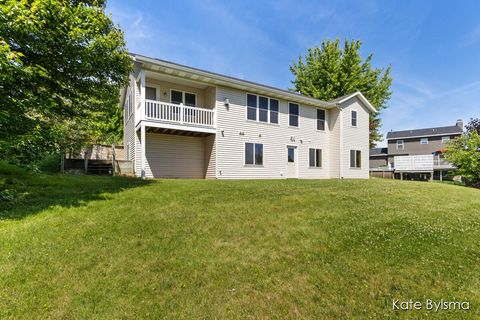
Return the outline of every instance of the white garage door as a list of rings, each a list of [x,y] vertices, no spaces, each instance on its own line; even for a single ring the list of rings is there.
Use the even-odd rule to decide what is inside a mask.
[[[205,142],[204,138],[152,133],[146,135],[146,145],[147,175],[156,178],[205,178]]]

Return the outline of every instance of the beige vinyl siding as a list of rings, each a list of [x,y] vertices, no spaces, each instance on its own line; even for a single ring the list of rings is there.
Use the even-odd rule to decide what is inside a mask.
[[[184,136],[163,134],[146,133],[146,166],[145,171],[146,177],[151,178],[205,178],[205,138]]]
[[[328,111],[330,121],[328,125],[330,132],[329,148],[330,152],[330,156],[329,158],[330,162],[329,170],[330,174],[330,178],[340,178],[340,117],[340,109],[335,108]]]
[[[126,90],[126,94],[128,97],[129,91],[133,91],[132,96],[132,105],[133,111],[131,117],[127,119],[127,120],[124,124],[124,131],[123,136],[124,150],[126,151],[127,145],[130,145],[129,154],[124,153],[125,160],[133,160],[135,157],[135,113],[136,105],[135,82],[135,78],[131,74],[129,84]],[[125,108],[123,112],[126,112]]]
[[[299,128],[292,128],[288,126],[288,101],[279,100],[279,124],[272,124],[256,122],[246,119],[246,92],[234,89],[218,86],[217,91],[217,164],[217,178],[224,179],[230,179],[285,178],[287,166],[287,145],[297,146],[297,162],[299,178],[329,178],[328,168],[330,160],[328,144],[329,132],[328,125],[325,132],[317,132],[316,127],[316,107],[299,105]],[[246,142],[263,144],[263,166],[244,165],[244,148]],[[323,150],[323,168],[315,169],[308,168],[308,148],[317,148]],[[230,104],[227,109],[224,105],[225,98],[229,98]],[[327,122],[329,121],[327,112]]]
[[[343,103],[341,112],[342,120],[341,146],[343,147],[342,152],[342,169],[341,175],[345,178],[369,178],[369,112],[362,105],[356,97]],[[361,150],[361,168],[350,168],[350,150]],[[357,110],[357,126],[352,128],[351,124],[351,110]]]
[[[205,90],[201,89],[174,83],[148,78],[146,80],[146,86],[160,88],[160,97],[159,101],[170,103],[171,90],[184,91],[182,92],[194,93],[196,96],[196,105],[200,107],[211,108],[214,106],[212,105],[206,105],[205,100]]]
[[[209,179],[213,179],[216,178],[216,148],[215,135],[210,135],[206,137],[205,138],[205,167],[206,165],[205,174],[205,178]]]

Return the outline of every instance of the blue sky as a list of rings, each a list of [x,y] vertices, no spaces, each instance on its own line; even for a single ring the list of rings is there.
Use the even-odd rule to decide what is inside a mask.
[[[383,124],[381,132],[422,127],[453,125],[458,117],[466,121],[472,117],[480,117],[480,1],[324,1],[285,0],[265,1],[217,1],[205,0],[173,1],[109,0],[107,9],[125,33],[128,49],[132,52],[143,54],[282,88],[291,88],[292,75],[288,66],[310,47],[319,45],[324,38],[357,39],[363,41],[362,54],[374,53],[374,66],[381,67],[392,65],[394,82],[392,87],[393,93],[389,108],[382,113]]]

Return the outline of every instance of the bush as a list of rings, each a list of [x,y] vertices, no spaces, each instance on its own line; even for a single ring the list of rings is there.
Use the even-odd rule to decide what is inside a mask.
[[[35,164],[37,168],[41,171],[45,172],[56,173],[60,171],[61,154],[49,154]]]

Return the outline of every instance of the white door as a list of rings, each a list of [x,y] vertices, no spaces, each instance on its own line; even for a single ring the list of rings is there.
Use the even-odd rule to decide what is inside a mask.
[[[297,147],[293,146],[287,146],[287,173],[286,177],[289,178],[298,178],[297,161],[298,163]]]

